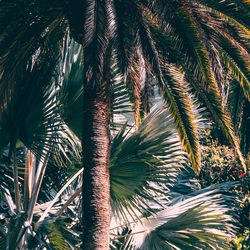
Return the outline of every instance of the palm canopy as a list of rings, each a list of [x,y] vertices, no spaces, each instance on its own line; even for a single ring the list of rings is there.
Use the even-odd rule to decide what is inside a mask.
[[[249,36],[247,12],[249,5],[244,1],[183,1],[179,0],[165,1],[72,1],[13,1],[1,1],[0,5],[1,35],[0,49],[1,81],[0,89],[1,101],[1,110],[5,109],[12,92],[17,84],[25,80],[23,72],[27,69],[27,64],[36,62],[43,64],[38,55],[42,53],[49,60],[53,49],[55,58],[59,57],[55,47],[60,48],[60,42],[66,29],[70,27],[71,34],[82,46],[84,50],[84,66],[88,75],[86,79],[94,86],[102,82],[103,75],[104,59],[108,46],[112,47],[121,72],[134,92],[135,110],[138,116],[141,105],[140,92],[146,91],[149,83],[146,72],[150,72],[156,77],[159,88],[163,95],[175,120],[180,136],[192,162],[194,168],[198,171],[200,164],[199,148],[195,118],[195,113],[192,107],[192,102],[189,92],[194,90],[198,95],[200,100],[208,109],[238,153],[239,157],[243,161],[235,135],[232,128],[228,112],[221,105],[221,96],[220,87],[225,80],[223,75],[224,69],[229,69],[241,86],[247,99],[250,95],[248,75],[248,64]],[[53,46],[43,52],[44,46],[53,37]],[[44,79],[44,84],[48,84],[49,80]],[[53,71],[54,66],[48,70]]]
[[[228,70],[239,83],[243,90],[245,96],[249,101],[248,65],[249,35],[246,9],[249,5],[243,1],[216,1],[160,0],[156,1],[122,0],[105,0],[43,1],[37,0],[31,1],[5,0],[0,2],[0,106],[1,110],[0,117],[1,129],[3,124],[12,124],[17,121],[17,117],[5,115],[11,111],[11,106],[19,107],[14,101],[15,95],[23,87],[33,83],[36,79],[35,74],[42,82],[41,104],[51,84],[58,60],[63,49],[62,42],[69,30],[71,35],[83,48],[83,75],[82,79],[83,93],[83,123],[82,146],[84,171],[83,184],[84,200],[83,204],[84,240],[85,247],[94,249],[103,246],[107,248],[109,241],[108,227],[110,218],[109,201],[109,176],[108,172],[110,141],[109,133],[110,115],[109,95],[113,77],[111,71],[113,63],[117,64],[117,69],[123,78],[130,98],[134,103],[135,120],[138,128],[144,110],[149,111],[147,104],[149,100],[152,77],[165,101],[171,114],[174,118],[179,135],[192,163],[194,169],[198,174],[200,166],[200,152],[198,138],[197,114],[192,95],[197,96],[198,100],[208,109],[213,117],[235,149],[243,165],[244,161],[240,151],[238,141],[233,131],[227,108],[222,105],[223,85],[225,84],[224,71]],[[5,137],[3,144],[11,144],[9,159],[13,152],[14,166],[15,190],[18,194],[18,174],[15,153],[15,146],[18,139],[24,140],[21,130],[28,117],[24,114],[20,128]],[[46,126],[50,122],[51,109],[47,112],[42,108],[43,116],[50,121],[44,125],[48,132],[44,139],[40,137],[39,142],[46,142],[58,126],[64,123],[60,119],[51,126]],[[47,143],[44,148],[44,165],[55,143]],[[49,77],[40,78],[44,73]],[[36,129],[28,130],[36,134]],[[20,202],[20,196],[14,199]],[[23,99],[28,93],[24,91]],[[56,99],[53,96],[50,103]],[[26,75],[32,75],[31,79]],[[24,142],[29,146],[30,142]]]

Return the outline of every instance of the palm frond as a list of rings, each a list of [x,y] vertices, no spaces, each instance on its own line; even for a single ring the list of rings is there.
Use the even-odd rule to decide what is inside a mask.
[[[249,38],[250,32],[248,28],[240,23],[230,16],[227,15],[222,12],[212,8],[208,8],[208,7],[204,5],[204,9],[205,8],[210,12],[214,14],[225,22],[227,22],[231,25],[237,28],[241,33],[242,38]]]
[[[131,66],[131,62],[133,62],[136,53],[135,42],[136,34],[139,28],[136,25],[134,13],[134,5],[133,1],[124,1],[114,0],[115,21],[114,42],[114,47],[116,48],[117,58],[118,64],[121,70],[121,72],[126,78],[128,71]]]
[[[232,144],[237,154],[241,160],[243,166],[245,166],[244,160],[241,153],[239,149],[239,145],[236,137],[231,127],[230,120],[229,116],[225,110],[222,110],[220,93],[219,93],[217,85],[215,82],[213,76],[213,84],[207,82],[209,89],[205,90],[199,83],[198,85],[197,79],[193,71],[192,66],[191,69],[188,63],[187,64],[188,59],[187,55],[180,55],[178,48],[180,49],[180,45],[176,42],[172,43],[170,38],[166,32],[162,33],[158,32],[155,27],[151,26],[151,32],[153,32],[154,36],[158,42],[156,47],[162,52],[161,54],[166,61],[169,61],[181,66],[186,75],[185,75],[187,80],[195,91],[199,96],[201,100],[212,114],[213,118],[219,125],[231,144]],[[174,55],[166,54],[169,51],[173,51]],[[164,41],[168,41],[165,44]]]
[[[138,69],[137,65],[133,65],[135,66],[131,66],[131,67],[128,74],[127,84],[129,87],[127,88],[131,89],[132,95],[132,103],[134,103],[134,108],[133,106],[134,112],[134,117],[136,128],[137,130],[139,127],[141,119],[140,114],[141,96],[141,84]]]
[[[51,213],[51,209],[58,201],[60,196],[68,189],[72,192],[75,188],[71,188],[74,186],[74,182],[76,182],[76,188],[80,186],[82,184],[80,183],[81,177],[79,181],[78,177],[82,174],[83,170],[84,169],[80,169],[71,177],[59,191],[52,200],[47,203],[45,209],[41,214],[42,209],[43,211],[44,205],[39,206],[42,208],[37,207],[36,209],[36,213],[41,215],[37,223],[36,222],[36,227],[38,227],[40,226],[40,222],[44,220],[48,214],[49,213]],[[78,182],[77,180],[78,178]]]
[[[221,1],[215,0],[199,0],[199,2],[210,8],[214,11],[217,11],[232,18],[240,23],[249,27],[249,25],[250,25],[248,16],[249,10],[249,4],[247,1],[241,0],[240,1],[236,0]],[[240,15],[238,14],[241,13]]]
[[[248,99],[249,101],[250,99],[250,84],[248,79],[249,73],[249,72],[245,66],[246,64],[243,60],[243,63],[241,58],[240,60],[240,56],[235,50],[235,54],[233,51],[233,49],[228,48],[229,50],[225,51],[225,50],[218,47],[217,46],[217,51],[218,51],[221,57],[223,62],[230,71],[231,69],[231,72],[234,76],[235,78],[240,84],[241,85],[245,95]]]
[[[111,35],[109,33],[109,16],[108,9],[106,5],[110,1],[88,1],[88,4],[91,4],[92,8],[90,18],[93,19],[94,23],[90,30],[93,33],[87,41],[84,53],[84,85],[85,91],[90,90],[88,91],[98,90],[103,83],[104,71],[104,59],[107,48],[110,43],[110,39]]]
[[[239,132],[240,121],[241,119],[243,106],[244,100],[244,94],[241,88],[238,84],[238,82],[234,79],[233,78],[230,82],[230,89],[228,99],[228,104],[231,116],[233,126],[235,131]]]
[[[138,28],[139,28],[138,32],[139,36],[138,41],[142,51],[142,53],[146,61],[151,67],[152,72],[154,73],[158,80],[158,84],[162,87],[163,87],[163,81],[161,68],[160,59],[158,52],[156,48],[154,40],[152,38],[149,27],[143,17],[147,14],[143,12],[138,10],[138,12],[136,13],[138,21]]]
[[[162,5],[156,7],[154,11],[164,20],[166,24],[170,25],[171,28],[167,29],[171,36],[179,40],[183,52],[188,61],[185,62],[186,65],[193,64],[195,68],[194,73],[199,79],[203,85],[203,87],[206,87],[212,83],[213,85],[216,84],[214,80],[213,75],[211,70],[209,57],[204,45],[202,36],[202,32],[196,20],[188,3],[179,3],[175,2],[167,5],[171,8],[171,13],[164,8],[163,10],[158,8]]]
[[[80,45],[70,38],[68,33],[63,46],[63,52],[59,61],[59,64],[57,72],[57,76],[55,79],[60,87],[60,89],[57,97],[60,103],[62,103],[62,113],[61,115],[64,121],[80,140],[82,132],[82,121],[83,97],[83,83],[84,79],[83,68],[83,51]]]
[[[39,241],[40,248],[43,244],[46,248],[51,249],[73,249],[79,242],[79,235],[78,235],[73,231],[69,228],[71,223],[71,219],[66,217],[63,217],[59,218],[50,218],[45,220],[36,232],[36,238],[38,238],[40,242]]]
[[[127,220],[135,217],[143,211],[147,211],[149,202],[159,204],[158,196],[164,196],[162,192],[162,185],[168,182],[169,184],[173,183],[178,170],[186,160],[185,155],[181,149],[173,123],[167,112],[162,106],[160,109],[155,108],[142,123],[137,132],[130,135],[126,135],[125,127],[120,131],[114,139],[111,149],[110,170],[111,204],[114,216],[118,219],[122,219]]]
[[[169,107],[170,111],[172,115],[175,120],[176,126],[183,145],[187,152],[191,161],[192,166],[196,173],[199,173],[200,165],[200,159],[199,146],[197,134],[197,127],[193,104],[188,90],[187,85],[184,80],[184,76],[177,70],[173,68],[169,67],[164,70],[164,77],[166,82],[164,88],[164,97]]]
[[[52,223],[48,224],[48,231],[47,236],[50,244],[52,248],[56,249],[61,250],[67,249],[70,250],[71,248],[68,243],[64,236],[64,235],[62,231],[63,230],[58,223],[58,220],[56,223]]]
[[[249,109],[250,111],[250,106],[249,102],[245,101],[243,105],[243,109],[242,120],[240,130],[240,137],[241,139],[240,146],[242,150],[242,151],[247,158],[247,156],[250,150],[250,141],[249,137],[250,131],[250,124],[249,120],[250,114]]]
[[[240,149],[237,137],[236,137],[232,128],[230,116],[226,110],[222,108],[220,100],[220,94],[219,94],[217,89],[213,89],[211,86],[209,92],[204,91],[200,86],[195,79],[192,74],[191,74],[186,71],[186,77],[188,81],[194,89],[201,99],[203,103],[205,103],[207,109],[208,109],[212,116],[214,121],[219,125],[227,139],[230,142],[238,156],[244,169],[246,169],[245,161],[240,150]]]
[[[46,38],[43,44],[37,52],[36,51],[35,59],[27,62],[21,74],[15,80],[15,89],[12,91],[11,100],[2,114],[1,125],[1,129],[5,134],[5,138],[14,143],[20,140],[28,147],[38,154],[42,152],[41,147],[48,150],[50,143],[56,142],[54,131],[61,129],[59,125],[59,108],[56,106],[55,95],[52,91],[51,84],[51,79],[59,57],[60,47],[59,37],[62,39],[64,27],[59,26],[55,28],[54,32]],[[39,73],[43,70],[44,74]],[[48,59],[49,61],[45,63]]]
[[[6,248],[11,249],[16,249],[18,246],[26,230],[26,226],[24,226],[24,222],[26,221],[27,217],[27,215],[25,214],[20,214],[16,217],[18,218],[12,218],[9,223],[8,228],[8,232],[12,232],[6,235]]]
[[[220,106],[221,99],[219,91],[216,83],[213,76],[212,72],[209,73],[212,78],[212,84],[208,80],[207,87],[202,86],[196,82],[196,85],[194,79],[197,79],[197,74],[194,74],[192,67],[190,67],[186,60],[188,60],[187,55],[183,55],[183,59],[177,50],[178,42],[175,46],[172,42],[172,45],[166,34],[161,34],[155,29],[151,26],[151,31],[154,32],[155,37],[159,38],[161,42],[157,44],[158,49],[162,51],[162,56],[168,60],[168,55],[163,56],[168,50],[168,48],[173,48],[177,57],[170,57],[170,60],[174,59],[174,63],[181,66],[184,72],[186,72],[186,78],[188,82],[190,82],[196,93],[200,96],[202,101],[209,110],[213,114],[214,120],[220,119],[219,125],[224,133],[235,149],[238,155],[241,160],[243,166],[245,166],[244,160],[240,151],[237,139],[234,134],[231,128],[229,115],[224,112]],[[212,109],[220,109],[220,115],[223,111],[223,116],[218,117],[218,112]],[[162,42],[166,39],[170,43],[165,44]]]
[[[129,90],[127,90],[126,85],[124,81],[124,78],[120,73],[119,67],[116,61],[115,57],[113,57],[113,61],[111,67],[111,89],[110,87],[111,95],[111,127],[112,133],[117,132],[117,130],[121,128],[121,126],[122,126],[129,121],[130,125],[133,122],[132,109],[133,111],[131,99],[129,94]]]
[[[1,77],[0,88],[1,110],[6,109],[6,106],[11,97],[12,92],[16,82],[21,78],[30,60],[35,59],[39,49],[46,41],[50,34],[54,33],[59,34],[58,39],[60,39],[60,33],[57,32],[63,21],[63,13],[59,9],[56,11],[52,10],[48,11],[46,4],[38,7],[35,3],[22,3],[19,1],[12,1],[13,6],[10,1],[7,12],[6,10],[6,1],[2,1],[0,5],[0,11],[3,16],[1,16],[1,25],[7,21],[9,23],[2,27],[0,37],[1,35],[1,49],[0,53]],[[39,13],[36,12],[39,8]]]
[[[171,29],[168,29],[168,31],[173,33],[174,38],[177,30],[178,36],[182,43],[187,54],[183,54],[184,60],[179,57],[176,58],[178,59],[177,63],[182,66],[183,69],[186,73],[187,79],[192,85],[194,89],[199,95],[212,114],[213,114],[214,120],[218,120],[218,123],[224,133],[235,149],[241,161],[243,166],[245,166],[244,160],[240,151],[237,139],[235,136],[231,127],[229,115],[220,107],[221,99],[217,84],[214,78],[213,73],[210,66],[210,61],[208,57],[208,54],[204,47],[202,43],[201,35],[198,31],[197,23],[191,17],[188,13],[190,10],[184,6],[179,6],[178,10],[177,6],[175,11],[180,10],[179,14],[182,13],[186,19],[185,18],[181,19],[186,21],[181,27],[181,20],[173,22],[179,16],[177,15],[174,17],[170,16],[166,16],[166,22],[171,21],[171,25],[175,28]],[[193,70],[187,62],[190,61],[190,58],[195,61],[198,67],[194,73]],[[159,9],[159,5],[156,10],[159,15],[164,17],[165,13],[169,13],[165,8]],[[195,78],[204,83],[195,86],[193,79]],[[160,49],[164,48],[162,44],[158,44]],[[159,33],[155,32],[155,33],[159,38]],[[220,109],[220,114],[218,117],[218,112]],[[186,57],[188,61],[184,61]],[[168,52],[163,50],[164,53]],[[167,54],[165,57],[167,58]]]
[[[142,219],[142,221],[128,226],[129,234],[120,236],[121,238],[127,235],[129,242],[125,242],[121,248],[114,248],[117,249],[202,249],[210,248],[213,249],[224,249],[230,246],[229,241],[233,236],[236,228],[233,224],[234,218],[228,214],[229,208],[223,204],[223,196],[216,193],[219,191],[216,188],[208,191],[206,190],[192,197],[176,203],[170,203],[168,207],[147,218]],[[120,235],[114,236],[113,240],[118,239]]]
[[[111,67],[112,80],[111,85],[111,90],[112,94],[111,99],[111,112],[114,114],[118,114],[122,115],[126,113],[132,112],[131,104],[124,80],[117,67],[117,63],[114,62]]]

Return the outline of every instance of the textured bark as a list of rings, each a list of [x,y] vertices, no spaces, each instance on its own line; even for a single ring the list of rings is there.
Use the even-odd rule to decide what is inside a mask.
[[[109,237],[110,215],[110,192],[109,167],[110,139],[109,129],[110,113],[110,108],[107,83],[103,82],[103,86],[99,87],[99,90],[90,90],[86,87],[84,90],[84,104],[83,139],[83,164],[84,168],[83,179],[83,249],[109,249]]]

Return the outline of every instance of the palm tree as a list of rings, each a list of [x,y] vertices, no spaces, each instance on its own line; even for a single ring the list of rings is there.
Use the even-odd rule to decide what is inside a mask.
[[[111,249],[158,249],[187,248],[191,246],[196,249],[203,248],[210,248],[224,249],[229,246],[228,240],[233,237],[235,228],[232,224],[233,217],[228,214],[232,208],[225,192],[232,184],[215,185],[198,191],[196,187],[188,188],[188,183],[175,181],[188,163],[186,155],[182,150],[179,139],[172,120],[165,107],[161,105],[152,111],[142,123],[137,131],[131,133],[131,128],[125,124],[112,140],[110,166],[112,221],[110,231]],[[3,178],[9,175],[8,162],[1,156],[1,176],[0,193],[4,194],[6,198],[0,206],[0,218],[4,228],[0,232],[0,248],[21,249],[45,248],[50,249],[73,249],[81,246],[80,233],[81,195],[82,169],[80,165],[76,164],[80,159],[74,155],[75,162],[71,161],[75,168],[68,167],[69,176],[61,172],[62,181],[53,186],[53,190],[48,190],[48,185],[52,182],[59,182],[54,173],[58,167],[58,162],[53,162],[52,156],[49,163],[42,162],[43,170],[46,168],[47,175],[42,174],[40,162],[35,160],[32,153],[28,151],[25,156],[21,154],[24,148],[19,148],[17,153],[19,157],[18,165],[20,171],[24,158],[26,163],[24,167],[28,182],[20,180],[22,199],[21,204],[30,209],[25,213],[15,214],[15,204],[11,178]],[[34,198],[38,197],[39,203],[34,202]],[[42,178],[44,184],[37,186],[41,181]],[[47,177],[51,173],[51,178]]]
[[[110,136],[109,132],[110,116],[110,92],[111,76],[110,68],[113,60],[117,61],[120,71],[132,94],[137,126],[140,122],[140,108],[143,107],[139,93],[150,89],[148,76],[153,75],[175,121],[182,142],[188,154],[194,169],[198,173],[200,165],[200,157],[197,131],[196,116],[190,92],[196,93],[200,101],[209,111],[235,149],[243,165],[244,161],[231,125],[227,110],[221,104],[221,87],[223,83],[223,70],[227,67],[241,85],[245,95],[249,101],[248,60],[248,41],[249,37],[247,11],[249,5],[244,1],[190,1],[186,0],[132,1],[99,1],[25,1],[1,1],[0,6],[1,31],[0,50],[0,59],[1,81],[0,90],[1,110],[0,119],[2,120],[4,111],[9,108],[10,101],[18,85],[22,86],[26,71],[32,72],[35,64],[40,76],[44,74],[43,68],[45,63],[49,77],[57,64],[49,64],[59,57],[62,39],[68,27],[75,40],[83,46],[83,111],[82,146],[84,173],[83,182],[83,217],[84,231],[83,236],[84,248],[89,249],[107,248],[109,243],[109,230],[110,212],[109,203],[110,191],[109,182]],[[19,134],[5,140],[11,143],[10,155],[15,156],[15,145]],[[44,86],[50,85],[50,79],[44,79]],[[144,93],[144,103],[147,103],[148,94]]]

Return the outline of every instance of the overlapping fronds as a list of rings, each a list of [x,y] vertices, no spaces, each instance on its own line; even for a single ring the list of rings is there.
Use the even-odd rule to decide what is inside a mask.
[[[88,16],[88,12],[84,14],[86,14],[86,28],[85,32],[89,37],[83,45],[84,49],[84,86],[87,92],[87,88],[91,91],[96,90],[94,91],[98,91],[102,84],[104,80],[104,58],[106,54],[107,49],[110,43],[110,39],[112,36],[112,32],[111,28],[112,22],[111,18],[112,14],[112,9],[110,5],[110,1],[88,1],[89,7],[91,7],[91,10],[87,10],[92,13]]]
[[[213,13],[225,22],[227,22],[231,25],[235,27],[241,32],[240,35],[243,39],[246,38],[250,39],[249,38],[249,34],[250,36],[249,29],[245,26],[243,25],[235,19],[230,16],[227,15],[222,12],[212,8],[208,8],[205,4],[204,7],[204,8],[208,9],[211,13]]]
[[[224,249],[230,246],[229,241],[233,236],[236,228],[233,224],[234,220],[232,216],[226,213],[229,211],[229,207],[225,206],[223,196],[218,194],[218,190],[215,186],[212,190],[204,190],[190,198],[185,199],[181,201],[170,204],[164,209],[151,216],[142,219],[136,223],[132,223],[128,225],[127,234],[113,235],[111,244],[113,245],[114,249],[184,249]],[[114,247],[115,243],[117,247]]]
[[[26,227],[23,226],[27,218],[27,215],[23,213],[24,214],[20,214],[18,217],[10,219],[8,226],[8,232],[10,233],[5,233],[5,234],[0,240],[0,245],[1,249],[16,249],[18,246],[25,232],[26,228]]]
[[[152,5],[148,5],[151,11],[157,15],[156,19],[151,27],[151,31],[155,39],[157,48],[164,60],[178,65],[186,74],[186,80],[190,82],[196,93],[201,97],[200,99],[205,105],[211,113],[214,119],[222,129],[222,130],[235,149],[241,161],[243,166],[245,166],[244,160],[240,152],[238,140],[234,133],[230,123],[230,115],[225,111],[221,105],[222,101],[221,97],[224,93],[220,93],[219,86],[214,76],[222,65],[229,65],[232,71],[245,90],[246,97],[249,95],[248,84],[248,75],[246,66],[248,61],[245,48],[241,46],[240,36],[235,37],[240,41],[238,42],[229,35],[227,28],[223,26],[221,19],[214,17],[205,7],[198,4],[186,1],[154,1]],[[209,2],[208,6],[215,5],[215,2],[219,5],[228,5],[228,15],[230,11],[237,13],[238,3],[231,7],[228,3],[214,1],[213,4]],[[216,60],[220,63],[213,66],[209,57],[213,59],[212,52],[216,52]],[[193,79],[197,82],[194,88]],[[227,56],[227,62],[225,63],[225,56]],[[244,31],[248,30],[246,26]],[[210,48],[207,46],[210,42]],[[219,113],[214,110],[218,109]],[[178,53],[181,49],[182,53]],[[174,51],[172,55],[171,51]]]
[[[154,109],[141,124],[137,132],[130,135],[125,134],[125,126],[114,139],[111,150],[110,169],[111,203],[114,216],[126,220],[134,218],[143,211],[147,211],[149,203],[159,203],[159,200],[162,195],[162,185],[166,183],[170,186],[174,181],[179,170],[186,161],[185,155],[181,149],[173,123],[172,119],[165,110],[164,107]]]
[[[60,87],[58,95],[58,99],[62,106],[62,113],[61,115],[64,121],[80,140],[82,132],[82,123],[83,115],[82,117],[83,99],[83,83],[84,79],[83,70],[83,51],[80,45],[75,42],[68,34],[65,39],[62,56],[59,61],[59,65],[57,73],[57,77],[55,79]]]
[[[9,2],[2,1],[0,7],[0,17],[2,21],[1,42],[1,84],[0,91],[3,97],[1,107],[5,110],[8,100],[4,96],[10,96],[17,77],[23,73],[31,57],[34,62],[38,54],[47,38],[54,34],[56,42],[62,38],[61,34],[66,27],[63,20],[67,18],[71,33],[77,42],[82,44],[84,53],[80,68],[85,67],[80,78],[81,70],[76,74],[76,68],[72,69],[72,74],[77,75],[79,82],[85,82],[87,86],[98,86],[104,80],[103,75],[104,60],[108,46],[112,44],[116,62],[126,83],[128,73],[135,69],[135,65],[141,67],[134,78],[134,94],[136,101],[135,107],[137,124],[139,124],[140,102],[141,88],[145,79],[140,78],[139,71],[147,71],[156,78],[160,89],[164,89],[163,76],[161,66],[163,60],[169,63],[175,63],[177,67],[181,67],[197,80],[197,87],[202,88],[207,93],[214,92],[217,97],[217,101],[221,103],[219,89],[214,74],[219,67],[221,68],[220,60],[224,61],[225,65],[230,66],[235,76],[242,84],[245,94],[249,99],[249,85],[247,67],[243,65],[240,55],[236,53],[233,47],[241,50],[237,52],[247,51],[247,40],[249,36],[247,14],[248,4],[243,1],[177,1],[173,0],[169,1],[164,0],[154,1],[125,1],[115,0],[112,4],[108,1],[75,1],[71,5],[69,1],[55,2],[48,9],[48,3],[37,1],[23,4],[13,0]],[[218,60],[210,60],[212,48],[218,48],[222,51],[214,51]],[[232,132],[230,136],[227,136],[235,147],[236,138],[232,139]],[[81,127],[80,119],[73,118],[77,126]],[[195,154],[196,148],[191,149],[189,145],[186,150]],[[222,122],[217,123],[225,129],[226,119]],[[164,42],[159,43],[159,36]],[[199,158],[194,165],[198,166]],[[231,46],[224,44],[231,42]],[[211,64],[217,62],[219,66]],[[76,116],[74,111],[71,116]],[[244,61],[248,63],[247,57]],[[32,38],[27,42],[28,37]],[[241,15],[237,14],[241,11]],[[78,102],[82,102],[79,98]]]
[[[136,43],[136,36],[138,29],[136,26],[137,23],[135,19],[134,10],[134,1],[126,1],[128,0],[123,1],[115,0],[114,3],[115,19],[114,40],[114,44],[116,51],[118,59],[118,64],[121,70],[121,73],[127,76],[128,71],[131,66],[131,62],[133,62],[135,58],[136,50],[135,41]]]
[[[238,140],[233,130],[231,122],[230,116],[226,110],[222,107],[220,94],[219,94],[217,90],[212,89],[208,92],[204,91],[199,85],[195,79],[190,76],[191,75],[186,74],[188,81],[198,94],[204,103],[205,103],[206,107],[212,115],[213,119],[217,122],[228,140],[233,146],[241,162],[243,167],[246,168],[244,159],[240,150]]]
[[[119,70],[119,66],[118,66],[115,58],[113,58],[111,68],[111,86],[110,90],[111,94],[111,126],[112,132],[116,131],[122,127],[126,122],[130,121],[131,124],[133,119],[132,112],[132,104],[130,99],[131,99],[122,75]]]
[[[214,11],[217,11],[230,17],[248,27],[249,27],[250,24],[249,19],[249,2],[244,0],[231,0],[225,1],[211,0],[199,0],[199,2],[210,8]]]
[[[48,150],[56,141],[54,132],[59,130],[60,124],[60,120],[59,113],[60,107],[56,107],[55,92],[51,86],[51,79],[58,60],[61,47],[61,43],[60,41],[64,35],[62,26],[56,26],[51,34],[44,38],[44,42],[43,43],[33,56],[33,58],[29,58],[25,65],[20,70],[22,71],[17,75],[13,74],[8,71],[8,75],[14,77],[13,84],[15,81],[15,88],[12,89],[11,100],[1,115],[1,131],[5,136],[5,142],[3,144],[10,142],[15,144],[20,139],[27,147],[32,148],[33,151],[41,154],[42,150]],[[4,65],[8,68],[12,69],[12,66]],[[9,58],[10,62],[14,62],[15,60]]]
[[[57,83],[60,87],[58,98],[63,107],[61,116],[69,127],[76,135],[80,140],[82,132],[82,124],[83,116],[82,112],[83,106],[83,83],[84,79],[83,70],[84,63],[83,60],[83,51],[80,45],[76,43],[73,39],[68,36],[65,40],[63,54],[61,57],[56,79]],[[120,71],[114,53],[111,60],[110,75],[111,76],[110,83],[111,113],[111,127],[112,131],[118,129],[129,120],[132,120],[132,106],[123,76]]]
[[[224,64],[231,72],[235,78],[240,84],[243,90],[245,95],[248,99],[250,102],[250,90],[249,75],[249,71],[247,68],[247,60],[244,61],[239,54],[236,49],[231,47],[227,47],[230,52],[226,50],[226,51],[218,47],[217,48],[217,49],[219,53]]]
[[[202,37],[201,32],[196,21],[193,16],[192,10],[188,4],[182,1],[178,2],[169,3],[164,6],[163,2],[167,1],[160,1],[160,3],[156,2],[156,3],[153,7],[152,11],[157,13],[161,19],[165,23],[170,25],[171,29],[170,28],[167,30],[171,35],[173,37],[181,43],[181,48],[185,57],[186,55],[189,62],[193,64],[195,70],[194,74],[198,75],[200,81],[204,84],[213,83],[214,85],[214,80],[211,71],[209,58],[206,50],[202,41]],[[167,11],[167,7],[171,9],[171,11]],[[187,60],[185,64],[188,64]]]
[[[117,74],[113,79],[111,88],[112,94],[111,108],[111,112],[114,114],[121,115],[125,115],[123,114],[132,112],[131,104],[127,90],[121,75],[118,74],[114,72],[114,74]]]
[[[192,99],[193,93],[204,104],[235,149],[243,165],[245,164],[239,147],[239,143],[231,124],[230,115],[222,102],[224,78],[222,74],[228,70],[240,84],[246,98],[250,99],[249,70],[249,3],[244,0],[199,0],[195,1],[185,0],[113,0],[35,1],[1,0],[0,5],[0,153],[4,151],[6,163],[0,166],[0,195],[9,206],[12,216],[17,211],[12,199],[13,193],[9,187],[13,181],[7,165],[11,165],[11,155],[20,141],[37,156],[41,173],[30,207],[35,206],[35,216],[39,216],[36,236],[31,225],[22,214],[10,220],[9,228],[1,230],[0,248],[16,248],[29,229],[29,236],[43,248],[53,247],[59,249],[78,247],[79,234],[71,231],[76,220],[68,227],[66,222],[50,218],[70,214],[79,221],[81,180],[79,176],[62,186],[63,179],[46,198],[49,203],[36,205],[40,185],[48,160],[58,166],[69,156],[76,159],[72,152],[79,148],[79,142],[64,123],[82,140],[83,109],[88,102],[89,95],[101,94],[100,87],[104,87],[111,96],[111,114],[128,113],[130,106],[129,97],[133,96],[138,131],[133,133],[125,125],[113,140],[110,159],[111,203],[114,217],[127,223],[139,216],[139,223],[127,224],[113,238],[112,246],[127,249],[224,249],[228,247],[226,240],[233,233],[232,218],[225,214],[229,211],[223,204],[223,197],[212,190],[204,190],[180,201],[181,197],[167,205],[169,189],[173,184],[180,168],[187,162],[170,116],[165,109],[169,109],[175,121],[177,130],[195,171],[199,173],[200,159],[198,136],[197,113]],[[142,123],[141,106],[149,113],[148,96],[150,86],[148,76],[156,83],[167,104],[159,109],[154,109]],[[242,102],[236,98],[235,102],[244,106],[233,110],[233,122],[237,124],[237,111],[241,111],[242,122],[240,134],[247,133],[247,120],[249,104],[246,99]],[[65,35],[65,30],[69,30],[78,44]],[[59,72],[59,81],[53,79],[56,66]],[[51,160],[57,151],[62,158]],[[17,187],[20,177],[14,176],[14,182]],[[240,145],[247,143],[243,137]],[[144,99],[141,92],[147,92]],[[61,46],[64,38],[66,46]],[[7,230],[14,232],[5,235]],[[25,204],[28,196],[24,194]],[[32,220],[33,213],[27,220]],[[72,170],[79,169],[79,165]]]
[[[16,82],[21,78],[28,64],[32,59],[35,60],[39,49],[42,50],[41,47],[51,34],[57,35],[56,41],[61,39],[61,33],[57,30],[63,27],[62,21],[64,16],[60,8],[56,9],[55,8],[49,9],[46,3],[40,5],[36,2],[6,1],[1,1],[0,6],[0,14],[1,31],[0,35],[1,39],[0,46],[0,73],[1,77],[0,82],[0,98],[1,102],[0,104],[1,110],[6,109],[8,101],[10,100],[12,92]],[[55,49],[55,43],[52,47]]]

